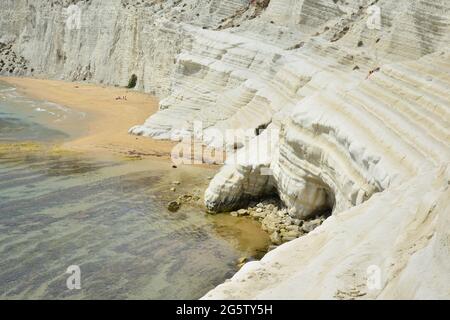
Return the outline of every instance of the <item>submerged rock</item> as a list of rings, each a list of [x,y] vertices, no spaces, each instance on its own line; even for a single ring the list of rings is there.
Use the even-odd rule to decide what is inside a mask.
[[[178,211],[179,210],[181,206],[180,202],[176,201],[172,201],[168,203],[167,207],[169,211],[174,212]]]

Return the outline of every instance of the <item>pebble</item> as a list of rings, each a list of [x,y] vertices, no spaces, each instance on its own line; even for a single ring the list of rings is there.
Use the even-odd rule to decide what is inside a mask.
[[[289,225],[285,227],[287,229],[285,230],[292,231],[297,231],[298,233],[299,227],[296,225]]]
[[[239,258],[238,260],[238,264],[242,264],[247,262],[248,260],[248,258],[244,256],[244,257]]]
[[[274,200],[267,200],[260,202],[251,202],[248,208],[230,212],[233,217],[249,215],[255,219],[260,221],[262,229],[270,235],[272,245],[279,245],[285,242],[291,241],[305,234],[310,232],[320,225],[325,219],[325,217],[319,217],[312,220],[304,220],[296,218],[296,213],[294,209],[288,210],[285,208],[280,208],[280,204]]]
[[[237,214],[241,216],[246,215],[248,214],[248,210],[246,209],[240,209],[236,212],[239,213]]]
[[[282,221],[287,225],[291,225],[292,224],[292,220],[289,216],[287,217]]]
[[[302,230],[305,232],[310,232],[312,231],[322,223],[322,220],[320,219],[314,219],[316,220],[306,221],[305,221],[302,227]]]
[[[201,199],[200,198],[198,195],[186,194],[185,194],[183,195],[178,197],[178,201],[181,203],[195,202]]]
[[[283,242],[288,242],[294,240],[298,238],[297,236],[293,237],[295,236],[285,236],[287,237],[283,237]]]
[[[271,240],[273,244],[277,244],[277,245],[281,244],[282,240],[278,232],[273,232],[270,237]]]
[[[292,237],[297,238],[300,234],[300,232],[298,231],[293,230],[286,232],[286,237]]]
[[[258,219],[262,219],[266,216],[264,212],[258,213],[257,212],[253,214],[253,217]]]
[[[179,181],[173,181],[172,184],[176,185],[180,185],[182,183]]]

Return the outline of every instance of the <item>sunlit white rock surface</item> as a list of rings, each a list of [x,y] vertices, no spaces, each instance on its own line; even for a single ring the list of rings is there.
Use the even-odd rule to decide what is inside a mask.
[[[308,235],[285,244],[270,252],[261,261],[248,263],[229,281],[210,292],[204,298],[225,299],[366,299],[377,298],[428,299],[447,299],[450,293],[448,284],[450,280],[449,263],[449,205],[450,193],[448,188],[450,173],[448,166],[421,174],[407,181],[375,195],[368,201],[351,209],[337,213]],[[371,280],[373,267],[379,271],[380,278]]]
[[[303,218],[324,207],[333,207],[333,214],[321,227],[304,237],[286,244],[269,253],[262,261],[249,263],[231,280],[207,294],[206,298],[450,298],[449,172],[450,154],[450,3],[445,0],[346,0],[230,0],[140,1],[136,0],[44,1],[5,0],[0,15],[0,73],[32,75],[126,86],[132,74],[138,76],[137,89],[157,94],[162,98],[159,112],[129,131],[135,134],[176,140],[193,131],[195,123],[200,121],[205,130],[201,139],[212,147],[223,147],[221,136],[229,129],[248,129],[238,133],[234,145],[243,146],[212,181],[205,195],[207,207],[212,211],[226,211],[244,205],[249,198],[277,193],[292,214]],[[70,4],[81,8],[81,28],[68,28],[65,13]],[[373,266],[379,269],[381,287],[369,291],[367,268]],[[368,11],[372,4],[381,10],[380,28],[373,28],[373,11]]]

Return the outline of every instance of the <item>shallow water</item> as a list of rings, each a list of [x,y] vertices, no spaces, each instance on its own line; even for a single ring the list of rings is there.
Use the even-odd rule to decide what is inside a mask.
[[[179,212],[171,213],[166,208],[166,203],[181,194],[195,191],[202,192],[214,170],[205,168],[188,167],[172,169],[170,164],[155,160],[128,161],[116,159],[89,158],[85,155],[65,152],[54,147],[54,143],[68,138],[75,133],[63,131],[64,125],[55,126],[53,122],[77,118],[81,123],[84,115],[40,101],[25,98],[9,87],[0,84],[0,297],[9,299],[32,298],[63,299],[197,299],[237,271],[236,260],[242,256],[258,257],[263,254],[269,243],[267,236],[255,221],[223,215],[208,216],[200,205],[183,205]],[[65,282],[70,275],[65,273],[70,265],[79,265],[81,272],[81,290],[69,290]],[[53,114],[35,110],[41,105],[60,112]],[[169,191],[174,180],[183,182],[176,192]]]
[[[82,112],[72,110],[66,107],[47,101],[40,101],[29,98],[17,92],[15,88],[8,85],[0,81],[0,141],[26,141],[30,140],[37,141],[54,141],[66,139],[70,137],[74,137],[82,133],[87,124],[83,121],[86,115]]]

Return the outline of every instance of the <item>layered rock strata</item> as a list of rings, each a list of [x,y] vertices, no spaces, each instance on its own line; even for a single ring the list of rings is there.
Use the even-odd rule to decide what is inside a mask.
[[[240,149],[228,159],[205,193],[206,205],[210,211],[232,211],[246,206],[252,199],[277,195],[293,219],[307,219],[322,210],[330,209],[334,213],[317,229],[272,251],[260,261],[246,264],[235,277],[208,294],[205,298],[450,298],[449,204],[450,66],[450,5],[449,1],[369,0],[202,0],[169,1],[149,0],[21,1],[6,0],[0,14],[1,44],[2,74],[15,73],[126,86],[133,73],[138,78],[136,89],[158,94],[162,98],[159,112],[129,131],[134,134],[177,140],[192,136],[213,148]],[[68,24],[67,14],[80,12],[79,24],[74,15]],[[232,139],[223,140],[231,128]],[[204,130],[194,130],[199,123]]]

